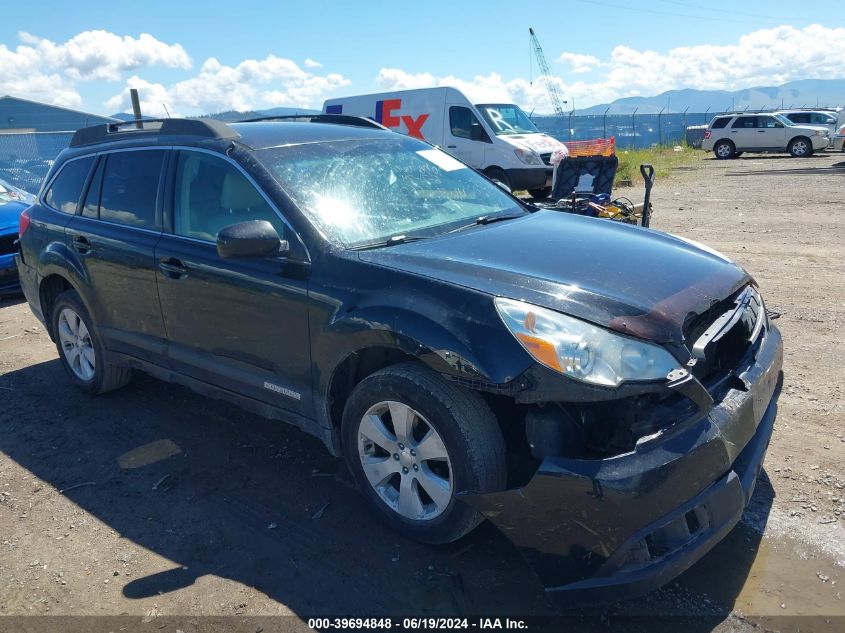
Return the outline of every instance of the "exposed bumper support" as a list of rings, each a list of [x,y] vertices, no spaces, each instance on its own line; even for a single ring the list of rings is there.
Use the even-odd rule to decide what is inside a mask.
[[[738,377],[747,389],[730,389],[705,417],[676,432],[638,446],[633,452],[604,460],[545,458],[532,480],[524,488],[497,493],[462,497],[495,524],[520,550],[548,590],[567,600],[606,600],[624,598],[653,589],[680,574],[719,542],[735,526],[750,498],[773,428],[782,358],[782,341],[778,330],[770,326],[750,367]]]

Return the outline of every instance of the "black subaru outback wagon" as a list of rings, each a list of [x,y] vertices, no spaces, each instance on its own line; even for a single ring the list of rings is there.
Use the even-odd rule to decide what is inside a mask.
[[[750,497],[772,432],[782,358],[781,334],[769,321],[756,283],[740,266],[704,246],[651,230],[530,207],[439,149],[360,121],[322,117],[310,122],[252,122],[228,125],[208,120],[172,120],[81,129],[53,166],[34,205],[21,217],[19,266],[21,282],[32,310],[45,324],[73,383],[96,394],[122,387],[136,369],[293,424],[321,439],[332,454],[344,457],[368,505],[395,530],[418,540],[440,544],[460,538],[488,517],[518,546],[549,589],[567,596],[618,597],[660,586],[700,558],[735,525]]]

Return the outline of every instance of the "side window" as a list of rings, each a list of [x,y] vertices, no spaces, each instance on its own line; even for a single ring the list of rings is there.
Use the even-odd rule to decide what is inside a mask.
[[[789,119],[795,123],[802,124],[806,124],[810,122],[810,115],[806,113],[794,113],[789,115]]]
[[[473,121],[477,124],[477,121],[469,108],[458,106],[452,106],[449,110],[450,127],[452,135],[459,138],[471,138],[471,129]]]
[[[174,196],[174,234],[209,241],[216,241],[218,232],[225,227],[241,222],[253,220],[267,220],[275,227],[281,238],[285,239],[285,226],[283,221],[255,187],[235,166],[222,158],[199,152],[182,151],[179,155],[176,176]]]
[[[739,116],[734,122],[731,127],[734,128],[746,129],[753,128],[757,127],[757,116]]]
[[[724,117],[720,118],[716,118],[713,122],[711,129],[721,129],[725,128],[730,120],[730,117]]]
[[[155,217],[157,196],[161,172],[165,154],[163,150],[111,152],[107,157],[101,192],[99,216],[101,220],[142,228],[152,229],[156,226]]]
[[[765,128],[779,128],[784,126],[773,117],[768,116],[762,117],[758,117],[758,127]]]
[[[103,174],[106,161],[106,157],[102,157],[99,162],[96,170],[92,179],[83,205],[82,212],[83,216],[95,219],[99,218],[99,208]]]
[[[75,214],[89,172],[94,160],[93,156],[70,161],[63,166],[46,193],[44,199],[47,205],[62,212],[70,214]]]

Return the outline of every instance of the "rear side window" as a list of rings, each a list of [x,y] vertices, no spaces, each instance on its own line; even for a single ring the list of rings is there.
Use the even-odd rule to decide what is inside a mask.
[[[90,184],[82,209],[82,215],[94,219],[98,218],[98,214],[104,168],[107,159],[104,156],[99,162],[96,170]]]
[[[84,185],[93,162],[93,157],[86,157],[70,161],[63,166],[46,193],[44,199],[47,205],[62,212],[70,214],[76,213],[77,208]]]
[[[164,150],[145,150],[110,153],[107,157],[100,198],[99,219],[106,221],[140,228],[153,229],[156,225],[156,207],[160,176],[165,155]]]
[[[787,116],[792,122],[801,124],[810,122],[810,113],[793,113]]]
[[[730,117],[724,117],[720,118],[716,118],[713,122],[711,129],[721,129],[725,128],[730,120]]]
[[[754,116],[739,116],[734,122],[731,127],[743,129],[754,128],[758,127],[757,122],[758,117]]]

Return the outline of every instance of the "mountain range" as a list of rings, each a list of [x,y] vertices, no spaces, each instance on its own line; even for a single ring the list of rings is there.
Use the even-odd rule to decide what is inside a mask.
[[[668,91],[652,97],[628,97],[582,109],[576,109],[575,113],[579,115],[599,114],[632,114],[636,108],[638,114],[655,114],[665,107],[665,112],[682,112],[687,109],[691,112],[713,112],[731,110],[815,107],[837,107],[845,105],[845,79],[833,79],[825,80],[810,79],[789,82],[779,86],[757,87],[734,91],[685,89]]]
[[[191,118],[213,118],[220,121],[227,122],[236,122],[251,119],[265,117],[298,115],[317,114],[321,110],[317,110],[302,108],[276,107],[263,110],[247,111],[228,111],[203,115]],[[113,118],[123,121],[129,121],[134,120],[133,114],[120,112],[110,115]]]

